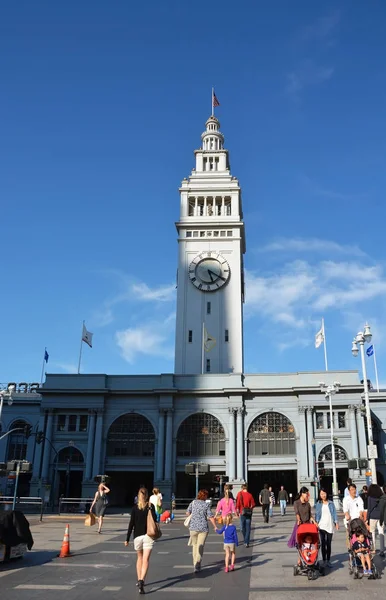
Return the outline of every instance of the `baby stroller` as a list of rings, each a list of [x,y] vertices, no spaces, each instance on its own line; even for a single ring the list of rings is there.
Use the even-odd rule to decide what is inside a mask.
[[[296,545],[301,563],[302,564],[294,566],[294,576],[299,575],[306,575],[310,581],[318,578],[318,574],[324,575],[324,568],[320,565],[318,560],[319,550],[319,534],[318,527],[314,524],[308,523],[310,524],[303,524],[299,525],[296,535]],[[309,536],[312,540],[312,549],[302,549],[306,537]]]
[[[365,524],[360,518],[354,519],[347,524],[349,561],[349,572],[355,580],[363,577],[363,568],[359,557],[355,555],[352,546],[356,539],[355,532],[359,530],[363,533],[370,547],[370,554],[372,574],[367,578],[372,579],[378,579],[380,576],[373,559],[372,548],[372,537],[369,533]]]

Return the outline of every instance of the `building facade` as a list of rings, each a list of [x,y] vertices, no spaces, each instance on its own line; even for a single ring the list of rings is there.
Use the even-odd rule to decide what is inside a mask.
[[[196,164],[189,178],[183,180],[180,190],[180,215],[178,223],[178,271],[175,374],[126,376],[98,375],[47,375],[43,387],[19,384],[13,406],[4,405],[1,425],[3,432],[30,424],[35,432],[44,431],[45,441],[38,445],[34,434],[27,440],[17,431],[0,441],[0,461],[24,457],[33,463],[33,474],[22,480],[20,492],[57,499],[61,494],[67,497],[87,497],[95,493],[95,475],[108,474],[111,478],[111,503],[122,506],[130,505],[139,486],[143,484],[150,488],[156,483],[168,499],[173,491],[178,497],[189,498],[194,494],[195,482],[185,471],[187,463],[200,462],[209,465],[209,473],[200,477],[200,485],[216,492],[215,476],[226,475],[236,489],[246,480],[255,496],[266,481],[276,490],[283,484],[292,495],[302,485],[309,485],[317,479],[331,490],[331,423],[328,403],[320,388],[320,380],[327,384],[340,382],[340,390],[333,398],[333,416],[335,452],[339,489],[343,489],[348,475],[362,485],[365,481],[365,470],[348,470],[348,459],[367,457],[366,432],[361,384],[356,371],[262,374],[243,374],[243,320],[245,239],[240,184],[230,173],[229,158],[218,121],[213,115],[207,121],[201,148],[195,152]],[[379,484],[385,479],[386,415],[386,392],[371,393],[374,439],[378,449],[377,471]],[[4,477],[0,482],[0,492],[8,493],[13,482]]]

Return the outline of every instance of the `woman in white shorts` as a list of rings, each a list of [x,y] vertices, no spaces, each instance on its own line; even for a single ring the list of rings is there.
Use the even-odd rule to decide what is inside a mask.
[[[148,497],[148,492],[146,488],[139,488],[137,500],[137,504],[133,506],[125,544],[126,547],[129,543],[131,534],[134,530],[134,548],[137,553],[137,563],[136,565],[138,582],[137,583],[138,589],[140,594],[145,594],[144,590],[145,580],[149,565],[149,561],[154,542],[152,538],[147,535],[147,516],[150,509],[154,522],[156,522],[156,513],[153,505],[149,503]]]

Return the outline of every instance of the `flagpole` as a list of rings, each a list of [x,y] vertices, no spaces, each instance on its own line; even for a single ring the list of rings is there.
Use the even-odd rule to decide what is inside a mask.
[[[41,386],[43,382],[44,373],[44,369],[45,357],[47,348],[45,346],[45,350],[43,359],[41,375]]]
[[[377,393],[379,393],[379,384],[377,366],[376,357],[375,346],[373,342],[373,356],[375,373],[376,381]]]
[[[323,339],[324,352],[325,364],[325,370],[328,371],[327,353],[326,338],[325,331],[324,318],[322,318]]]
[[[201,359],[202,375],[204,372],[204,341],[205,329],[205,325],[203,321],[202,334],[202,355]]]
[[[214,87],[212,87],[212,102],[211,111],[211,115],[214,116]]]
[[[82,350],[83,334],[83,330],[85,321],[83,321],[82,330],[80,346],[79,360],[78,365],[78,374],[80,374],[81,359],[82,355]]]

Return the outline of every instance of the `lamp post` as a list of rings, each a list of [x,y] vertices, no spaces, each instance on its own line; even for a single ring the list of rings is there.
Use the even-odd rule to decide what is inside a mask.
[[[15,390],[15,386],[14,385],[10,385],[7,390],[1,390],[0,393],[0,423],[1,425],[1,420],[3,408],[4,399],[7,398],[8,400],[8,405],[12,406],[13,400],[13,394]]]
[[[370,463],[372,482],[377,485],[376,465],[375,460],[377,457],[377,448],[375,444],[374,446],[371,416],[368,383],[365,356],[364,343],[371,343],[372,335],[370,327],[366,322],[363,332],[359,332],[354,338],[352,344],[352,353],[354,357],[357,357],[359,352],[358,345],[359,345],[361,357],[364,391],[368,439],[367,455]]]
[[[336,394],[339,390],[340,384],[339,382],[333,382],[335,383],[326,386],[324,383],[320,383],[321,390],[325,395],[329,402],[330,418],[331,449],[332,460],[333,482],[332,487],[333,497],[333,501],[336,509],[340,511],[340,506],[338,490],[337,479],[336,462],[335,453],[334,430],[333,412],[332,403],[332,396]]]

